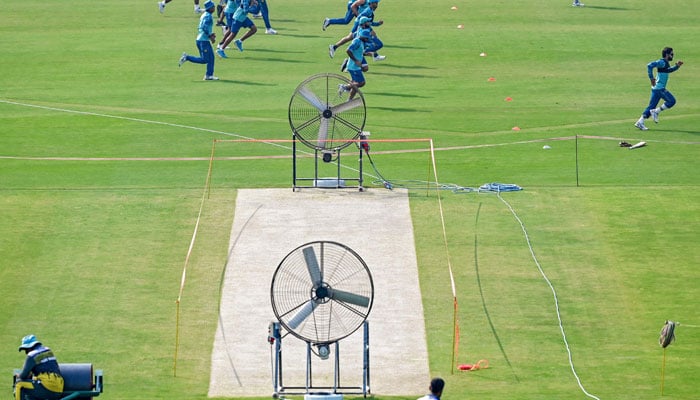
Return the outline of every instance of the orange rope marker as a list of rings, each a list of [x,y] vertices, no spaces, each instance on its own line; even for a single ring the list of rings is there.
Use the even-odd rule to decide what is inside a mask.
[[[488,360],[484,359],[483,359],[476,362],[478,363],[472,364],[462,364],[458,366],[458,369],[461,370],[467,371],[471,371],[488,368],[489,366]]]

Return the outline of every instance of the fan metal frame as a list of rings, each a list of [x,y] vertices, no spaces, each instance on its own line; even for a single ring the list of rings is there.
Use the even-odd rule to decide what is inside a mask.
[[[348,84],[352,82],[344,76],[332,73],[320,73],[309,77],[299,84],[290,100],[288,114],[290,126],[295,136],[304,144],[312,149],[324,152],[337,152],[348,146],[356,140],[364,129],[366,118],[366,106],[362,92],[358,90],[354,98],[350,99],[338,95],[338,84]]]
[[[316,344],[328,344],[336,342],[350,335],[360,328],[367,319],[373,305],[374,293],[373,279],[366,263],[354,250],[343,244],[331,241],[314,241],[299,246],[290,252],[279,264],[272,278],[270,293],[273,311],[280,324],[290,333],[303,341]]]

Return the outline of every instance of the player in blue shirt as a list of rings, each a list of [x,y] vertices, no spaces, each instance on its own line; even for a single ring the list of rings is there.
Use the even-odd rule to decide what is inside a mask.
[[[350,91],[349,99],[353,99],[359,88],[364,86],[366,82],[363,73],[368,71],[368,66],[366,61],[364,58],[365,46],[372,36],[368,29],[361,29],[348,47],[346,52],[349,59],[347,66],[347,70],[351,77],[351,84],[339,84],[338,94],[340,98],[344,93]]]
[[[183,54],[179,61],[179,66],[188,61],[200,64],[206,64],[206,73],[203,80],[218,80],[219,78],[214,75],[214,65],[215,59],[212,44],[215,43],[216,37],[213,31],[214,22],[212,14],[215,10],[215,4],[210,0],[203,4],[206,12],[201,15],[198,30],[198,35],[196,39],[196,44],[200,53],[200,57],[191,56],[186,53]]]
[[[676,100],[672,93],[666,89],[670,73],[674,72],[684,64],[681,60],[677,62],[672,67],[670,62],[673,61],[674,55],[673,47],[665,47],[662,51],[662,58],[658,60],[650,62],[647,66],[648,76],[651,82],[651,95],[649,103],[642,115],[634,125],[641,130],[648,130],[643,121],[651,116],[656,124],[658,122],[658,116],[661,111],[672,108],[675,104]],[[664,102],[660,107],[656,107],[662,98]],[[653,72],[655,68],[657,73],[655,78]]]
[[[217,47],[216,53],[223,58],[228,58],[224,51],[224,50],[236,36],[241,27],[248,28],[248,32],[240,39],[236,39],[234,43],[239,51],[243,51],[243,42],[257,32],[257,27],[248,16],[248,14],[257,3],[255,0],[241,0],[240,3],[229,1],[229,2],[225,11],[227,18],[227,33]],[[240,4],[237,6],[231,14],[229,6],[231,3]]]
[[[345,16],[340,18],[325,18],[323,23],[322,28],[325,31],[328,26],[336,24],[341,25],[347,25],[352,21],[353,17],[357,17],[363,9],[368,6],[368,0],[348,0],[347,5],[347,10]]]
[[[379,0],[368,0],[368,6],[361,11],[357,17],[349,34],[340,39],[339,41],[334,44],[329,45],[329,56],[333,58],[337,49],[344,44],[351,41],[354,37],[359,28],[360,24],[359,22],[363,17],[367,17],[371,22],[370,22],[372,26],[379,26],[383,24],[383,20],[375,22],[374,19],[374,11],[378,8]]]

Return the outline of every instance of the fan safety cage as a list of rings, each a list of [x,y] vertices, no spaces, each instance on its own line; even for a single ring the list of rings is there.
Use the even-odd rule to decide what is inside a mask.
[[[374,290],[372,278],[368,267],[358,254],[348,247],[337,242],[318,241],[305,244],[292,251],[280,262],[273,276],[271,287],[271,300],[274,313],[281,324],[296,337],[311,343],[333,343],[348,336],[357,330],[365,321],[372,307]]]
[[[297,138],[307,146],[313,149],[324,151],[336,151],[344,148],[351,144],[360,134],[364,128],[366,116],[366,108],[363,95],[359,90],[353,99],[348,98],[348,92],[339,92],[339,85],[351,83],[348,79],[340,75],[327,73],[314,75],[303,81],[296,89],[290,101],[288,115],[291,128]]]

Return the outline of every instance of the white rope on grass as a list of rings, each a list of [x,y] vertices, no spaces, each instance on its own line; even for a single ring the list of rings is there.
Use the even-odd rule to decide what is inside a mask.
[[[586,396],[593,399],[600,400],[598,397],[589,393],[584,387],[575,369],[573,361],[572,354],[566,335],[563,325],[557,294],[551,282],[543,270],[536,256],[527,231],[524,224],[515,211],[507,201],[503,199],[500,192],[497,193],[498,198],[506,205],[520,225],[528,246],[531,255],[540,273],[548,285],[552,293],[554,301],[559,327],[565,347],[567,351],[569,364],[572,372],[577,382],[579,387]]]

